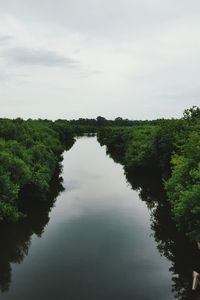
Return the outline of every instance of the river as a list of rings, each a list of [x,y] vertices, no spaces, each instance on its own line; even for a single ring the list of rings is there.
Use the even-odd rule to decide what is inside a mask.
[[[1,288],[0,299],[5,300],[128,300],[134,299],[139,300],[171,300],[175,298],[172,288],[172,261],[164,255],[162,257],[158,247],[159,241],[155,241],[155,233],[152,226],[151,210],[145,201],[141,201],[141,189],[133,190],[131,186],[127,181],[122,166],[114,162],[106,153],[105,147],[101,147],[94,136],[78,138],[72,149],[64,153],[62,178],[64,182],[59,182],[65,189],[49,207],[44,204],[41,208],[33,212],[28,221],[8,228],[4,226],[0,231],[0,284]]]

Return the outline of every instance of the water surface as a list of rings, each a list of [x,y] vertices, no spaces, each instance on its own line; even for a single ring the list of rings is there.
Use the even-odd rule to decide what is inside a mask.
[[[49,207],[40,208],[40,213],[36,211],[32,219],[23,224],[1,229],[0,234],[0,248],[1,254],[0,265],[1,271],[0,278],[1,290],[0,299],[11,300],[46,300],[67,300],[129,300],[133,299],[142,300],[158,299],[167,300],[174,299],[171,289],[171,261],[160,255],[150,219],[150,212],[145,202],[140,199],[138,192],[133,190],[126,180],[122,166],[116,163],[106,155],[105,147],[100,147],[95,137],[89,138],[79,138],[71,150],[64,153],[63,170],[62,176],[65,189],[57,198],[53,208]]]

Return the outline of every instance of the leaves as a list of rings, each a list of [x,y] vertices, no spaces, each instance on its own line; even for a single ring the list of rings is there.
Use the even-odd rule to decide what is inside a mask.
[[[49,184],[54,172],[56,165],[60,159],[61,153],[65,150],[65,145],[73,139],[73,135],[66,123],[61,130],[61,126],[50,121],[34,121],[32,120],[24,121],[20,119],[11,120],[7,119],[0,119],[0,221],[3,220],[16,221],[20,216],[18,209],[18,197],[19,193],[27,185],[32,186],[40,192],[38,193],[45,195],[49,189]]]
[[[200,240],[200,148],[200,108],[196,107],[192,107],[184,112],[183,118],[179,120],[161,120],[150,125],[148,124],[130,127],[108,128],[101,129],[98,135],[100,143],[107,146],[108,151],[113,149],[119,151],[122,159],[118,160],[123,163],[125,167],[134,171],[138,169],[143,172],[148,168],[159,168],[162,176],[165,181],[165,187],[171,207],[172,214],[178,227],[181,228],[194,239]]]

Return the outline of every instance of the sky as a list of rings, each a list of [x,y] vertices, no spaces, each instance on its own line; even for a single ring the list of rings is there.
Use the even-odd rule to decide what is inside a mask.
[[[200,0],[66,0],[0,0],[0,117],[20,118],[76,119],[80,117],[87,118],[94,118],[101,116],[111,119],[118,117],[133,119],[180,118],[187,107],[200,106]]]

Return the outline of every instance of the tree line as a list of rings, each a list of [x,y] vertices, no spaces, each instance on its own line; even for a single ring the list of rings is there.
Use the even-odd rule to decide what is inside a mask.
[[[40,198],[45,198],[50,188],[50,183],[57,166],[62,159],[62,152],[73,144],[73,139],[74,135],[69,126],[64,126],[56,122],[37,120],[39,121],[29,120],[25,121],[19,118],[14,120],[6,119],[0,119],[0,221],[16,221],[22,216],[22,212],[20,210],[20,201],[19,201],[21,194],[27,190],[31,191],[36,190]]]
[[[108,152],[112,152],[115,160],[123,164],[126,171],[141,172],[141,173],[155,171],[161,174],[173,216],[178,226],[184,230],[194,239],[200,239],[200,158],[200,110],[197,106],[185,111],[182,119],[172,119],[168,120],[160,119],[152,121],[130,121],[119,117],[114,120],[107,120],[100,116],[95,119],[61,120],[52,121],[39,119],[35,120],[29,119],[25,121],[19,118],[13,120],[7,119],[0,119],[0,221],[17,221],[22,214],[20,210],[20,195],[27,191],[38,191],[40,198],[44,198],[48,192],[53,175],[57,165],[61,162],[63,151],[71,147],[75,136],[86,132],[91,133],[98,132],[98,139],[100,143],[106,145]]]
[[[170,203],[172,215],[174,218],[178,227],[188,234],[193,239],[200,240],[200,147],[200,108],[194,107],[185,111],[183,117],[178,120],[162,120],[155,124],[145,124],[126,128],[123,126],[117,128],[111,127],[102,128],[98,133],[98,139],[101,144],[107,146],[107,151],[113,155],[115,160],[123,164],[127,172],[151,172],[155,170],[161,174],[169,203]]]

